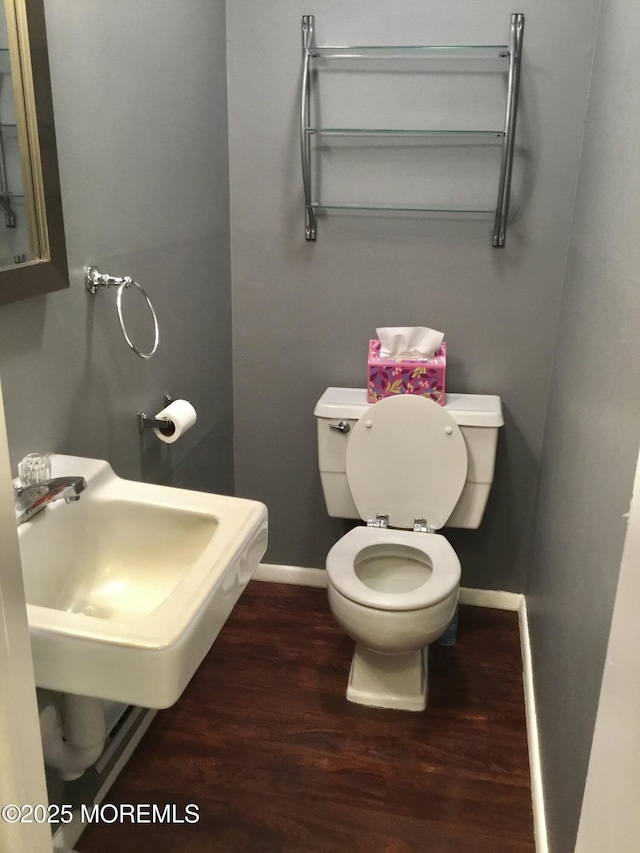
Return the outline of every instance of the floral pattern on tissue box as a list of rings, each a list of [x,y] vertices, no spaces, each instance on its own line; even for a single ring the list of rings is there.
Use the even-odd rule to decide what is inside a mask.
[[[381,341],[374,339],[369,341],[367,396],[368,402],[374,403],[386,397],[408,393],[424,396],[443,406],[445,401],[446,343],[442,343],[432,358],[416,359],[394,358],[390,357],[380,358]]]

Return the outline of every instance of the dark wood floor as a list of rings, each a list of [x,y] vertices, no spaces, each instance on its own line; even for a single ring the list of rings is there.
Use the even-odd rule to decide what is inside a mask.
[[[209,654],[178,703],[158,716],[107,797],[109,803],[177,804],[179,817],[189,802],[199,806],[198,824],[105,824],[89,826],[75,847],[82,853],[136,853],[150,849],[159,853],[261,853],[269,851],[337,853],[374,853],[534,851],[517,614],[474,607],[461,607],[458,641],[454,647],[431,646],[429,707],[422,713],[370,709],[346,702],[345,692],[353,644],[333,622],[323,590],[252,581]]]

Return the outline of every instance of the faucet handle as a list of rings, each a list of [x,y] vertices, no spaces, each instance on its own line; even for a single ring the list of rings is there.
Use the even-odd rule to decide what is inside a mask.
[[[32,452],[28,454],[19,462],[18,469],[18,477],[22,486],[27,486],[37,484],[51,479],[51,461],[49,453]]]

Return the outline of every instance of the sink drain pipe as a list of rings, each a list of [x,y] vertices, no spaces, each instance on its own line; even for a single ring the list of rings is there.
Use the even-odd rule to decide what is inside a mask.
[[[60,694],[61,702],[61,710],[55,703],[47,705],[40,710],[40,723],[45,764],[58,769],[62,780],[69,781],[77,779],[102,755],[106,738],[106,730],[104,710],[104,702],[99,699],[71,694]]]

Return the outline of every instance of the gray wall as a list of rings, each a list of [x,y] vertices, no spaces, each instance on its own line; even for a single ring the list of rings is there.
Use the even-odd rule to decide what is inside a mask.
[[[639,119],[624,108],[625,81],[637,77],[637,29],[630,0],[604,0],[566,284],[560,306],[598,2],[523,2],[518,8],[527,15],[513,226],[503,253],[489,248],[489,224],[457,221],[334,219],[323,220],[317,245],[304,243],[296,119],[300,57],[300,17],[310,9],[298,0],[273,0],[267,6],[236,0],[228,7],[234,362],[237,491],[270,505],[271,561],[321,566],[342,525],[326,518],[318,484],[313,403],[328,384],[363,384],[366,343],[377,325],[423,323],[445,330],[450,348],[449,389],[502,395],[505,411],[495,486],[484,526],[478,532],[449,532],[463,562],[466,585],[522,590],[529,553],[534,500],[541,457],[542,467],[528,591],[550,829],[553,853],[572,850],[585,775],[638,442],[639,322],[637,300],[638,173],[632,150]],[[108,458],[120,475],[220,491],[233,489],[230,277],[224,10],[223,0],[46,2],[55,110],[72,287],[69,291],[0,308],[0,360],[12,462],[36,448]],[[317,19],[318,42],[491,42],[505,39],[512,5],[498,0],[439,4],[399,0],[392,9],[382,0],[326,1]],[[112,292],[89,298],[82,286],[82,269],[89,261],[141,280],[154,300],[162,328],[161,350],[149,363],[135,358],[120,337]],[[200,412],[197,426],[173,448],[137,436],[135,411],[155,411],[165,390],[192,400]],[[558,341],[544,454],[542,448],[559,311]]]
[[[297,117],[301,55],[300,18],[311,10],[304,0],[273,0],[268,5],[236,0],[227,9],[233,280],[235,427],[235,469],[237,493],[266,501],[270,511],[270,546],[266,561],[323,567],[327,550],[341,533],[344,524],[327,518],[319,487],[313,405],[327,385],[362,386],[365,379],[367,342],[378,325],[428,325],[445,331],[449,347],[448,389],[502,395],[507,422],[500,441],[495,486],[481,530],[447,532],[462,561],[464,585],[523,590],[567,241],[575,188],[597,6],[596,0],[559,3],[527,0],[517,6],[527,16],[512,228],[504,252],[490,248],[491,223],[411,218],[396,221],[344,216],[322,220],[317,244],[304,243]],[[504,0],[476,3],[460,0],[444,4],[399,0],[391,8],[387,0],[327,0],[316,13],[317,44],[497,43],[506,41],[513,4]],[[345,83],[341,91],[343,114],[356,108],[354,89]],[[463,204],[468,196],[457,178],[453,201]],[[496,107],[487,101],[475,108],[480,121]],[[368,119],[385,126],[385,114]],[[427,123],[441,121],[439,116],[424,116]],[[443,86],[457,86],[457,74]],[[356,188],[348,178],[345,195]],[[246,57],[260,57],[257,66]]]
[[[178,4],[169,0],[57,2],[46,1],[53,94],[71,282],[70,290],[0,308],[0,362],[12,463],[30,450],[43,449],[108,459],[122,476],[226,492],[232,491],[232,402],[225,20],[224,0],[190,0]],[[91,297],[83,289],[83,267],[90,262],[113,274],[129,274],[146,287],[160,319],[161,343],[157,355],[145,363],[127,348],[117,324],[114,290]],[[161,445],[151,434],[138,439],[136,411],[158,412],[165,391],[192,401],[200,414],[196,426],[174,446]],[[125,294],[133,331],[148,345],[151,331],[136,311],[136,293]]]
[[[531,566],[527,591],[550,840],[552,853],[568,853],[573,850],[600,688],[640,437],[640,251],[640,177],[637,142],[640,126],[637,96],[632,94],[629,81],[640,77],[640,62],[637,51],[640,33],[636,4],[631,0],[604,0],[602,8],[560,322],[545,441]]]

